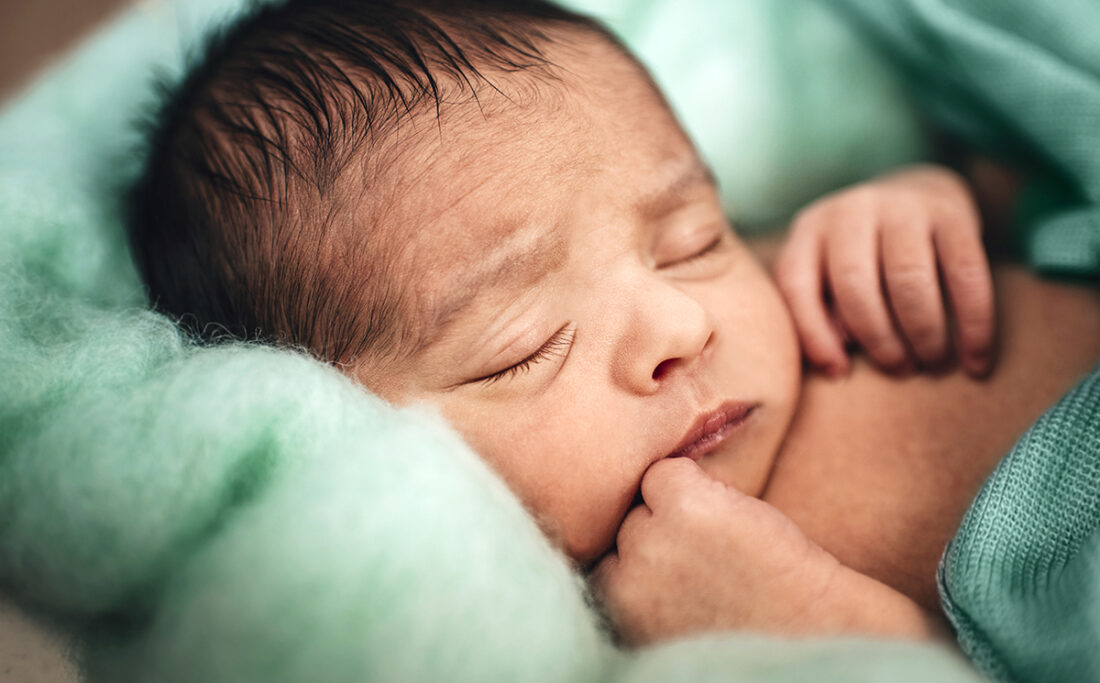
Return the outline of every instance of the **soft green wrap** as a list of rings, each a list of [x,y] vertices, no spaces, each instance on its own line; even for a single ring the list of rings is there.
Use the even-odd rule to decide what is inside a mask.
[[[176,73],[184,50],[210,18],[233,10],[232,1],[181,0],[143,4],[123,14],[0,114],[0,586],[23,603],[69,627],[85,651],[84,674],[89,681],[456,681],[871,681],[975,681],[971,667],[950,652],[930,646],[853,640],[792,643],[739,636],[708,636],[626,655],[610,645],[586,602],[580,580],[501,483],[443,422],[423,412],[393,410],[326,366],[294,353],[240,345],[205,350],[189,344],[169,321],[148,311],[122,239],[117,189],[131,179],[140,152],[128,125],[151,96],[148,73],[153,66]],[[920,150],[913,115],[863,47],[820,7],[788,1],[762,11],[757,0],[723,3],[721,23],[689,3],[657,0],[607,8],[658,63],[658,76],[675,82],[676,64],[695,70],[678,109],[702,117],[692,130],[720,171],[728,197],[756,201],[750,216],[763,223],[784,215],[802,199],[879,166],[911,160]],[[778,36],[785,19],[806,40],[747,45],[790,61],[775,73],[799,74],[814,92],[728,71],[739,59],[721,55],[722,34]],[[680,52],[701,47],[683,41],[660,48],[659,30],[676,11],[707,25],[709,60],[697,63]],[[814,112],[847,108],[865,110],[860,126],[810,121]],[[733,86],[740,88],[724,113],[702,97]],[[868,125],[888,138],[866,156]],[[805,104],[802,118],[768,115]],[[813,150],[812,163],[800,164],[799,149]],[[741,117],[738,100],[757,107]],[[724,67],[708,75],[711,60]]]
[[[847,12],[902,66],[910,81],[911,89],[937,123],[976,147],[996,156],[1010,156],[1027,169],[1033,183],[1019,219],[1024,252],[1031,264],[1043,271],[1074,276],[1100,276],[1100,41],[1095,38],[1100,21],[1100,4],[1092,0],[1059,0],[1056,4],[1019,0],[907,0],[883,2],[872,0],[829,0]]]
[[[917,93],[939,123],[972,144],[994,152],[1011,152],[1035,177],[1030,204],[1020,218],[1026,256],[1039,269],[1082,277],[1100,277],[1100,38],[1100,4],[1092,0],[1059,0],[1057,4],[1017,0],[834,0],[860,22],[905,69]],[[941,596],[963,647],[984,672],[1004,681],[1100,681],[1100,372],[1098,368],[1048,413],[1018,443],[983,488],[945,554],[940,571]]]
[[[984,486],[946,552],[940,570],[940,588],[945,610],[956,628],[960,643],[978,667],[1001,681],[1100,681],[1100,368],[1051,410],[1022,438]]]

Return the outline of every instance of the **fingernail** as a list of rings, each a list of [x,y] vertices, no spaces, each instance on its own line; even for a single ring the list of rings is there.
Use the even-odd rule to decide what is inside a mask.
[[[964,360],[964,366],[968,373],[978,377],[983,376],[989,372],[991,359],[989,355],[979,353],[977,354],[968,354]]]
[[[847,362],[833,363],[827,370],[827,376],[831,379],[841,379],[845,377],[849,374],[850,368],[849,364]]]
[[[896,368],[896,373],[903,376],[910,375],[917,371],[917,364],[911,359],[908,358],[901,362]]]

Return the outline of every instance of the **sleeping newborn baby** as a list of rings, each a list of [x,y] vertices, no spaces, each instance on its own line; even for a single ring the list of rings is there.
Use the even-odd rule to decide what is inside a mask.
[[[554,541],[587,572],[623,638],[637,644],[710,629],[743,629],[790,635],[852,632],[922,638],[939,630],[934,574],[940,554],[981,483],[1020,433],[1100,358],[1100,308],[1095,292],[1041,283],[1016,269],[989,271],[976,202],[961,175],[933,166],[912,167],[823,199],[800,213],[778,253],[773,272],[730,228],[711,175],[642,67],[598,24],[538,1],[314,0],[267,6],[219,37],[169,100],[157,125],[147,169],[132,196],[132,244],[155,305],[204,339],[256,339],[309,351],[393,403],[434,405],[509,484]],[[994,288],[1000,302],[1000,347],[994,364]]]

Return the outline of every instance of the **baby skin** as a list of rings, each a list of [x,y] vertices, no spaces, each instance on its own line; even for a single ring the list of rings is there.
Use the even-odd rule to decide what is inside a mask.
[[[836,381],[851,373],[846,346],[858,345],[881,371],[906,376],[921,368],[949,369],[953,340],[967,372],[976,379],[986,376],[992,368],[994,332],[993,284],[983,245],[977,207],[962,179],[946,169],[928,166],[906,169],[818,201],[798,215],[778,253],[773,272],[793,317],[807,361]],[[783,485],[772,470],[768,485],[756,498],[710,477],[688,457],[662,459],[647,470],[641,482],[642,503],[627,515],[617,535],[616,549],[599,563],[592,576],[627,641],[643,643],[699,629],[746,628],[790,635],[856,632],[923,639],[941,630],[938,620],[902,591],[846,565],[813,540],[769,499],[769,489]],[[944,300],[952,301],[953,321],[946,315]],[[838,504],[824,513],[834,516],[843,510]],[[825,302],[824,283],[832,296],[831,306]],[[850,524],[834,518],[831,525]]]
[[[932,167],[911,168],[821,200],[798,216],[774,265],[775,275],[730,228],[711,175],[646,75],[616,47],[595,36],[568,35],[547,50],[560,75],[551,85],[504,77],[476,103],[456,103],[409,123],[401,133],[421,171],[395,191],[390,220],[414,227],[394,272],[406,272],[426,323],[407,359],[364,359],[348,370],[394,404],[427,403],[437,408],[512,487],[554,542],[586,570],[625,642],[640,644],[707,630],[735,629],[791,635],[858,633],[924,639],[941,629],[935,607],[934,564],[982,481],[1020,433],[1100,358],[1100,302],[1095,292],[1043,284],[1017,271],[989,271],[974,199],[958,175]],[[1002,347],[995,355],[995,322]],[[854,344],[866,354],[848,358]]]

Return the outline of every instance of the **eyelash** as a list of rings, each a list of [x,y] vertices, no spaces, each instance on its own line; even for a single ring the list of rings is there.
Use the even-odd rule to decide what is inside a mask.
[[[505,369],[477,379],[472,381],[486,385],[491,385],[503,379],[509,379],[523,372],[527,372],[531,366],[541,361],[558,356],[563,356],[567,354],[572,344],[575,330],[566,326],[560,329],[545,342],[539,349],[523,360]]]
[[[678,264],[690,263],[703,258],[713,253],[722,243],[724,234],[720,233],[707,246],[698,252],[680,260]]]

